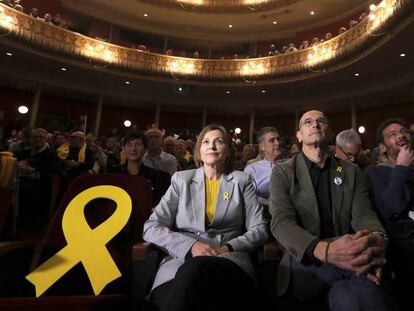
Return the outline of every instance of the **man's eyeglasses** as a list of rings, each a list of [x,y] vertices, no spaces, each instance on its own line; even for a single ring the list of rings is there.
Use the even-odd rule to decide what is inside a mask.
[[[301,124],[301,126],[311,127],[312,126],[315,124],[318,125],[327,125],[327,123],[328,123],[326,118],[321,118],[323,117],[316,119],[308,118],[304,120]]]
[[[350,152],[346,152],[343,148],[338,145],[338,146],[340,150],[345,156],[347,160],[352,160],[352,161],[358,157],[360,153],[354,154]]]

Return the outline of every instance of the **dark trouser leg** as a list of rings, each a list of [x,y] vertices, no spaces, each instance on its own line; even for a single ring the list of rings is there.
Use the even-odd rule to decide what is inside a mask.
[[[235,264],[227,259],[215,257],[205,257],[204,256],[194,258],[182,266],[178,271],[174,280],[161,286],[153,291],[152,298],[162,311],[176,311],[233,310],[255,310],[259,309],[259,301],[256,287],[252,279],[240,268]]]
[[[341,269],[329,264],[323,264],[319,266],[309,265],[311,266],[304,266],[299,263],[291,261],[293,271],[291,289],[295,296],[302,299],[305,297],[309,299],[316,297],[321,293],[326,292],[330,310],[340,311],[345,310],[374,310],[379,311],[394,310],[398,310],[393,300],[383,287],[376,285],[364,277],[357,277],[354,273]]]

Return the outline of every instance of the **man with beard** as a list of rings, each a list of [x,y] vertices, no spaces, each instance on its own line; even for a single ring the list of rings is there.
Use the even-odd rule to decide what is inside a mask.
[[[327,117],[320,111],[312,110],[303,114],[298,125],[297,137],[302,146],[301,152],[285,163],[276,165],[273,170],[270,182],[270,196],[271,230],[275,238],[283,247],[285,251],[278,268],[277,279],[277,292],[279,296],[292,297],[303,304],[325,301],[329,304],[330,310],[393,310],[392,301],[380,284],[382,267],[385,263],[385,251],[386,239],[385,232],[375,212],[371,207],[364,175],[356,165],[328,155],[328,148],[330,133]]]
[[[403,120],[395,118],[384,121],[377,129],[377,137],[380,147],[386,150],[386,160],[375,166],[370,167],[365,171],[371,186],[372,195],[375,199],[376,207],[380,214],[386,229],[391,239],[391,247],[390,252],[391,264],[396,276],[397,283],[402,286],[398,290],[403,299],[409,297],[409,293],[414,275],[414,222],[412,214],[414,210],[414,174],[413,167],[414,153],[412,147],[412,137],[410,131]]]

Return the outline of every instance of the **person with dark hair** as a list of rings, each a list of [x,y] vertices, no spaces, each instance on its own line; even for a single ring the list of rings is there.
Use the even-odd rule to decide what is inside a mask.
[[[268,206],[269,204],[269,185],[272,169],[282,154],[280,146],[280,135],[278,130],[273,127],[263,127],[258,131],[257,140],[260,151],[263,153],[264,159],[250,164],[245,167],[244,171],[250,174],[256,189],[259,203]]]
[[[414,155],[412,144],[412,136],[405,122],[402,119],[395,118],[386,120],[377,128],[377,138],[379,146],[385,150],[386,156],[386,160],[379,164],[368,168],[366,172],[371,188],[371,194],[375,202],[376,207],[383,221],[385,228],[390,236],[391,242],[390,254],[391,258],[391,265],[396,275],[396,279],[400,287],[398,291],[403,299],[410,297],[411,287],[414,274],[414,175],[413,167]]]
[[[365,179],[360,169],[355,165],[328,155],[328,148],[330,133],[327,117],[320,111],[312,110],[303,114],[298,125],[297,137],[302,146],[301,152],[285,163],[276,165],[272,173],[270,184],[270,196],[271,230],[275,238],[283,247],[285,251],[278,268],[277,281],[277,292],[279,296],[292,297],[305,304],[325,300],[329,305],[330,310],[392,310],[395,303],[381,284],[381,274],[385,259],[386,236],[385,231],[370,203]]]
[[[57,173],[58,165],[58,158],[55,151],[50,149],[47,143],[47,131],[41,128],[36,128],[31,131],[31,148],[25,153],[20,155],[18,163],[19,175],[19,208],[18,229],[32,231],[40,229],[48,223],[50,210],[49,210],[51,191],[51,176]]]
[[[158,203],[167,190],[170,185],[170,174],[152,168],[145,165],[142,161],[147,149],[147,140],[146,136],[143,132],[135,131],[131,131],[126,134],[124,141],[124,148],[126,160],[124,164],[116,166],[108,166],[108,173],[119,173],[144,177],[146,179],[151,183],[153,202],[154,207]]]
[[[224,127],[215,124],[206,126],[200,133],[195,148],[195,161],[199,168],[175,173],[172,178],[172,184],[144,226],[143,238],[148,242],[153,243],[167,253],[159,266],[152,289],[151,298],[159,307],[161,311],[190,310],[194,311],[205,310],[254,310],[258,300],[255,280],[255,272],[249,254],[268,240],[268,224],[264,216],[262,207],[258,204],[254,187],[248,174],[238,171],[233,171],[234,155],[231,146],[231,137]]]

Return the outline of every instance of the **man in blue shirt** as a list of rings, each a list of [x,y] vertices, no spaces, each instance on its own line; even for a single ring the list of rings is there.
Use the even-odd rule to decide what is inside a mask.
[[[257,141],[260,149],[264,156],[264,159],[247,165],[244,171],[250,174],[256,189],[259,203],[268,206],[269,204],[269,184],[273,166],[281,155],[280,140],[280,136],[278,130],[274,127],[262,127],[257,134]]]

